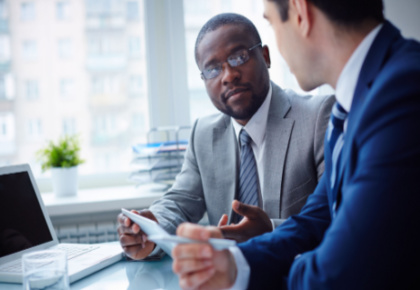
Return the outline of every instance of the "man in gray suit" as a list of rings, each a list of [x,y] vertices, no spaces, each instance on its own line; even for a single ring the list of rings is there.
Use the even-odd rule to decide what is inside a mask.
[[[261,44],[261,39],[254,25],[245,17],[235,14],[220,14],[209,20],[202,28],[197,38],[195,50],[195,57],[208,93],[212,102],[222,113],[198,119],[194,124],[182,169],[171,189],[147,210],[143,210],[138,213],[156,221],[170,233],[175,233],[177,226],[183,222],[198,222],[207,211],[210,224],[220,226],[225,237],[239,241],[243,241],[273,229],[290,215],[299,213],[309,194],[313,192],[324,170],[323,153],[323,140],[334,99],[330,97],[320,97],[300,96],[291,91],[285,91],[269,80],[270,57],[268,47]],[[245,130],[252,139],[251,145],[257,170],[256,206],[246,207],[247,211],[241,210],[241,203],[233,200],[238,199],[240,162],[239,136],[241,129]],[[122,247],[128,256],[134,259],[142,259],[157,251],[153,242],[147,240],[145,235],[137,225],[123,215],[119,215],[118,219],[120,224],[118,230]],[[239,215],[240,223],[228,225]]]

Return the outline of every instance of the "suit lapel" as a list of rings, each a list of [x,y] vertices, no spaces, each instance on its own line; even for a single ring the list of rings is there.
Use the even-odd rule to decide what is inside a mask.
[[[263,182],[264,186],[264,192],[262,192],[263,200],[263,208],[269,216],[276,218],[280,218],[280,208],[279,203],[281,200],[281,190],[283,174],[288,148],[294,122],[292,119],[286,119],[285,116],[291,107],[289,99],[283,91],[276,85],[272,83],[273,92],[268,115],[265,139],[265,145],[264,160],[265,168],[259,170],[264,170],[264,178]]]
[[[224,206],[220,210],[221,213],[229,213],[229,220],[232,212],[231,201],[235,198],[235,194],[237,190],[237,186],[239,162],[238,147],[233,127],[229,116],[224,115],[220,126],[213,129],[213,152],[214,164],[222,164],[224,165],[214,172],[215,176],[215,180],[219,183],[217,188],[221,188],[225,191],[221,193],[215,193],[223,199],[219,202]]]
[[[342,153],[339,171],[339,175],[337,181],[340,185],[337,192],[334,193],[334,199],[340,199],[342,183],[345,173],[346,166],[351,157],[351,146],[356,132],[357,126],[364,110],[363,105],[372,85],[381,69],[384,61],[386,59],[389,48],[395,40],[396,37],[400,37],[399,31],[390,23],[386,21],[371,46],[361,69],[355,91],[350,112],[348,116],[348,127],[346,132],[345,141]]]

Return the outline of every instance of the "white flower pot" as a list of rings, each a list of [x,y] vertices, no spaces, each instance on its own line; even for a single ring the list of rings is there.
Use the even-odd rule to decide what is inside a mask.
[[[77,194],[78,182],[78,166],[73,166],[75,167],[65,168],[55,167],[51,168],[53,190],[57,197],[68,196],[73,196]]]

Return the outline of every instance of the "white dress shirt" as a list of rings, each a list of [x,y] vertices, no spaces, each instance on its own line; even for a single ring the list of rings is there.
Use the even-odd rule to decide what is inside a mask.
[[[352,101],[353,101],[354,93],[362,66],[370,47],[380,30],[383,24],[380,24],[371,31],[363,40],[355,50],[347,62],[339,76],[336,86],[336,101],[348,112],[350,112]],[[238,274],[234,285],[231,289],[246,289],[248,285],[250,276],[250,268],[245,258],[240,250],[233,250],[233,246],[229,249],[234,257],[236,263]],[[347,122],[344,125],[344,131],[347,126]]]
[[[238,143],[239,145],[239,135],[242,128],[244,128],[251,138],[252,140],[251,145],[255,158],[258,175],[259,184],[260,188],[260,192],[263,192],[263,186],[264,170],[261,169],[264,168],[264,163],[263,159],[265,148],[265,136],[269,109],[271,101],[272,95],[272,88],[270,82],[269,90],[266,97],[264,101],[259,108],[244,127],[232,118],[232,123],[234,128]]]
[[[358,46],[349,59],[343,69],[338,79],[336,86],[336,99],[339,104],[347,111],[345,112],[350,112],[351,106],[353,100],[354,94],[359,76],[362,66],[367,54],[369,49],[380,30],[383,24],[380,24],[371,31]]]
[[[232,118],[232,122],[235,132],[239,147],[239,135],[242,128],[244,128],[251,138],[252,140],[251,146],[253,151],[256,163],[257,170],[259,183],[259,193],[258,202],[259,206],[262,207],[262,193],[264,189],[263,179],[264,177],[264,165],[265,140],[265,136],[267,124],[268,114],[270,106],[272,95],[272,87],[270,82],[269,90],[267,94],[266,98],[263,103],[257,111],[251,118],[245,126],[243,126],[236,121],[236,120]],[[273,231],[276,226],[274,221],[275,220],[271,219],[272,227]]]

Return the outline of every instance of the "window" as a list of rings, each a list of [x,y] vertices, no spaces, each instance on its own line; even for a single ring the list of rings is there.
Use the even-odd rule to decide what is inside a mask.
[[[7,4],[6,6],[5,0],[0,0],[0,18],[3,19],[7,19],[8,13],[7,8]]]
[[[0,99],[4,98],[9,100],[13,100],[15,96],[15,86],[14,79],[11,73],[7,73],[1,76],[0,77]]]
[[[133,128],[133,131],[142,131],[145,126],[145,117],[143,114],[139,113],[136,113],[132,115],[131,122],[131,128]]]
[[[0,156],[3,156],[0,160],[0,166],[3,166],[11,164],[12,157],[16,152],[16,143],[14,142],[15,138],[15,121],[14,117],[12,113],[0,113]]]
[[[7,35],[0,35],[0,63],[6,64],[10,62],[10,37]]]
[[[0,146],[0,152],[2,152],[2,147],[11,141],[13,141],[15,134],[15,124],[14,120],[13,115],[12,113],[1,113],[0,116],[0,144],[2,144],[2,146]],[[8,146],[4,146],[4,148],[6,147]]]
[[[27,40],[23,42],[23,59],[28,61],[32,61],[36,60],[37,56],[37,45],[35,40]]]
[[[24,21],[31,21],[35,20],[35,3],[33,2],[22,2],[21,5],[21,20]]]
[[[29,162],[34,172],[38,174],[40,165],[36,163],[35,153],[48,140],[56,140],[61,134],[79,134],[82,148],[82,158],[87,161],[80,168],[80,175],[88,175],[100,172],[129,172],[131,159],[131,145],[138,142],[146,142],[149,123],[149,108],[146,88],[147,78],[146,68],[147,63],[143,53],[139,55],[141,41],[146,38],[143,11],[143,0],[82,0],[78,1],[64,0],[0,0],[0,20],[6,15],[9,29],[0,36],[0,106],[10,117],[16,127],[2,121],[0,123],[0,134],[7,132],[8,136],[13,136],[7,146],[0,142],[0,152],[7,147],[14,154],[8,155],[0,154],[0,164]],[[132,124],[131,117],[136,114],[141,115],[143,120],[135,129],[130,127]],[[18,50],[11,50],[11,40],[18,41]],[[72,21],[71,25],[62,25],[68,18]],[[130,76],[137,76],[130,85]],[[18,80],[17,90],[14,80]],[[16,18],[20,21],[9,21]],[[136,55],[134,60],[130,54]],[[143,98],[137,98],[140,94]]]
[[[115,75],[106,75],[104,76],[94,76],[92,79],[91,89],[92,93],[97,94],[109,94],[118,93],[121,89],[120,77]]]
[[[60,82],[60,95],[67,98],[71,96],[74,92],[73,91],[74,87],[74,83],[72,79],[61,79]]]
[[[33,119],[29,119],[27,125],[27,134],[29,138],[34,139],[42,137],[42,123],[41,119],[35,118]]]
[[[0,140],[4,139],[5,135],[6,137],[8,132],[9,131],[7,127],[8,123],[7,125],[7,120],[2,116],[0,116]]]
[[[29,100],[35,100],[39,98],[39,93],[38,82],[35,80],[27,80],[25,83],[25,91],[26,99]]]
[[[128,1],[126,4],[127,9],[126,10],[126,19],[129,21],[138,21],[139,19],[139,11],[138,2],[136,1]]]
[[[129,55],[132,57],[138,57],[140,56],[141,48],[141,44],[140,37],[130,37],[129,40]]]
[[[59,57],[63,59],[67,59],[72,57],[72,41],[69,39],[60,39],[58,42],[58,49]]]
[[[71,118],[64,118],[62,121],[62,134],[65,135],[72,135],[77,134],[76,126],[76,122],[75,119],[70,117]]]
[[[4,76],[0,76],[0,100],[5,99],[6,99],[6,86]]]
[[[88,54],[91,56],[107,55],[118,54],[124,54],[124,39],[121,35],[110,32],[105,35],[100,35],[96,34],[96,33],[88,36]]]
[[[134,95],[138,96],[139,94],[143,93],[143,76],[141,75],[131,75],[129,81],[129,92]]]
[[[95,131],[98,137],[105,137],[111,135],[115,133],[117,128],[116,123],[117,123],[116,119],[114,115],[107,115],[103,116],[99,116],[95,118]]]
[[[56,3],[56,15],[58,20],[66,20],[70,19],[71,9],[70,2],[68,1],[59,1],[57,2]]]

